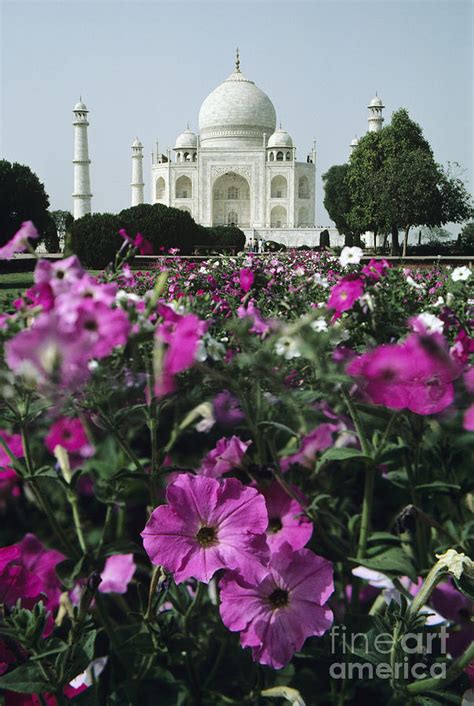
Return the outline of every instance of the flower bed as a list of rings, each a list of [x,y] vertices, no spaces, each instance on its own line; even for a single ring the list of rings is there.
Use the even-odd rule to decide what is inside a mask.
[[[473,435],[474,427],[471,273],[468,268],[397,269],[380,260],[361,265],[359,248],[345,248],[339,258],[314,252],[194,261],[177,257],[151,272],[131,272],[127,260],[146,243],[124,234],[124,246],[114,267],[92,278],[74,257],[53,263],[38,260],[32,286],[0,314],[1,341],[0,510],[2,517],[0,560],[0,685],[6,704],[260,704],[283,698],[294,704],[420,704],[459,703],[472,675],[472,597],[474,588]],[[35,228],[28,223],[2,255],[27,246]]]

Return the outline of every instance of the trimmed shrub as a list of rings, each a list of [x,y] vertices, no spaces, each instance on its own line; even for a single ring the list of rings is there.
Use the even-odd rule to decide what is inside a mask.
[[[110,213],[87,214],[73,223],[71,229],[71,243],[73,252],[77,255],[84,266],[89,268],[102,269],[114,260],[115,255],[123,243],[123,239],[118,232],[121,227],[121,222],[118,216]]]
[[[160,254],[164,249],[179,248],[181,254],[189,254],[193,252],[195,246],[200,244],[200,229],[188,212],[180,209],[172,208],[159,204],[142,204],[121,211],[118,215],[120,228],[124,228],[133,238],[138,231],[153,244],[154,254]]]

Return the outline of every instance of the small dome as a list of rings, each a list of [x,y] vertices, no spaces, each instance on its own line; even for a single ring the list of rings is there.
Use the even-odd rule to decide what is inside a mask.
[[[359,143],[359,139],[356,137],[354,137],[349,145],[354,147],[357,146]]]
[[[81,98],[80,100],[74,107],[73,111],[75,112],[77,111],[88,112],[88,110],[84,102],[83,102]]]
[[[139,148],[143,148],[143,146],[141,142],[139,141],[138,136],[133,143],[132,146],[132,147]]]
[[[370,103],[368,107],[381,107],[381,108],[385,107],[381,98],[377,95],[370,101]]]
[[[271,135],[268,141],[268,148],[277,148],[281,147],[286,148],[293,148],[293,141],[290,135],[283,129],[279,128]]]
[[[176,140],[175,149],[197,149],[197,135],[193,131],[188,128],[183,133],[178,136]]]

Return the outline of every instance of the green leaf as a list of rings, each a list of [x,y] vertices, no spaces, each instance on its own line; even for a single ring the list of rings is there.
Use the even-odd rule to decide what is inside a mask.
[[[269,426],[284,432],[294,437],[298,437],[300,435],[296,431],[285,425],[281,423],[272,421],[263,421],[259,422],[258,426]]]
[[[331,461],[340,461],[352,459],[372,460],[367,456],[359,449],[352,448],[346,447],[342,447],[340,448],[332,448],[328,450],[321,456],[320,463]]]
[[[449,493],[453,490],[459,491],[462,489],[459,485],[442,481],[433,481],[432,483],[428,483],[417,485],[414,490],[429,490],[435,492],[440,492]]]
[[[0,689],[6,689],[14,692],[31,694],[36,693],[41,693],[47,691],[51,687],[45,679],[37,663],[30,663],[19,666],[13,671],[0,677]]]
[[[406,553],[400,548],[391,547],[385,551],[378,554],[370,558],[359,559],[353,558],[349,559],[357,564],[386,574],[390,574],[398,576],[407,576],[416,582],[417,578],[417,573],[412,562]]]

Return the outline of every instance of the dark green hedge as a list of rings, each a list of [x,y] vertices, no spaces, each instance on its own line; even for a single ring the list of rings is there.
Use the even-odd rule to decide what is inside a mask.
[[[239,228],[231,227],[206,228],[196,224],[188,212],[158,204],[144,204],[121,211],[118,215],[108,213],[87,215],[74,222],[71,228],[71,242],[73,251],[77,254],[84,266],[96,269],[105,267],[114,260],[115,254],[124,242],[118,231],[123,227],[132,238],[139,232],[153,244],[153,253],[158,255],[172,248],[179,248],[181,255],[192,254],[197,246],[209,246],[223,252],[228,247],[235,247],[240,250],[244,249],[245,235]]]

